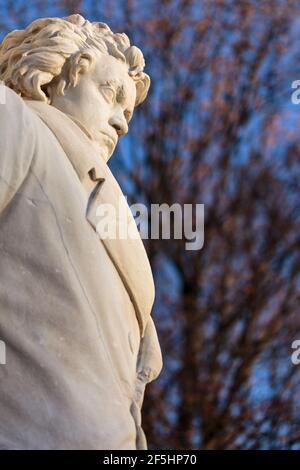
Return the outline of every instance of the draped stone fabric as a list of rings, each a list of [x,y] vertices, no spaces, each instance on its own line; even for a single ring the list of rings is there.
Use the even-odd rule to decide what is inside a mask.
[[[5,103],[0,106],[0,338],[6,344],[6,365],[0,365],[0,449],[140,449],[148,447],[141,425],[141,408],[146,384],[157,377],[162,367],[161,353],[154,324],[150,315],[154,297],[154,287],[150,266],[140,236],[133,239],[101,239],[97,232],[97,207],[105,202],[116,206],[121,201],[128,220],[132,222],[132,216],[119,186],[105,162],[99,158],[93,145],[80,127],[68,115],[45,103],[23,99],[6,87]]]

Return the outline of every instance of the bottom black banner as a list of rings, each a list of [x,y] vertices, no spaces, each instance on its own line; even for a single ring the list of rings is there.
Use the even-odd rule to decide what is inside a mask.
[[[300,451],[208,451],[195,450],[187,451],[178,451],[174,450],[162,451],[71,451],[51,451],[47,450],[43,451],[36,451],[0,450],[0,464],[8,463],[35,464],[59,464],[65,462],[69,464],[98,467],[99,465],[114,466],[120,465],[129,468],[133,468],[143,465],[173,465],[194,466],[199,465],[206,469],[208,465],[218,465],[218,468],[222,468],[226,465],[232,465],[237,464],[241,468],[253,468],[253,464],[257,463],[276,464],[281,464],[285,466],[289,464],[299,464],[300,460]]]

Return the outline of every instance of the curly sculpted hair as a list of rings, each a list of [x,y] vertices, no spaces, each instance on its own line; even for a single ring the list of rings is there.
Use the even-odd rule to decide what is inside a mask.
[[[136,106],[146,98],[150,84],[150,77],[143,71],[145,63],[141,50],[131,45],[129,39],[125,33],[113,33],[106,23],[96,22],[90,22],[77,13],[63,18],[43,18],[33,21],[26,29],[13,31],[6,35],[0,46],[0,79],[19,95],[51,104],[52,94],[63,95],[66,87],[76,86],[82,72],[88,69],[95,60],[95,51],[112,56],[128,65],[128,73],[135,83],[136,87]]]

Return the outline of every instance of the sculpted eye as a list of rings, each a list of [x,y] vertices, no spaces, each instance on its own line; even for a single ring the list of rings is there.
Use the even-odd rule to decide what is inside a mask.
[[[112,102],[115,100],[116,94],[113,88],[105,86],[101,86],[101,90],[103,94],[107,101]]]

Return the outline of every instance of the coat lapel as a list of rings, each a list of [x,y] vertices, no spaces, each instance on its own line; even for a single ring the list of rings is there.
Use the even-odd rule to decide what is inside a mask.
[[[28,105],[53,132],[73,166],[80,180],[90,196],[92,192],[94,197],[89,199],[87,206],[86,217],[88,221],[96,231],[101,218],[98,211],[107,205],[111,208],[110,219],[116,230],[116,237],[99,236],[108,254],[115,266],[127,290],[135,309],[139,323],[141,333],[143,337],[151,311],[154,299],[154,284],[151,269],[148,258],[133,217],[120,187],[104,160],[97,155],[96,148],[83,131],[66,115],[52,106],[40,101],[26,100]],[[130,237],[122,238],[123,234],[120,238],[119,227],[125,223],[130,227]]]

